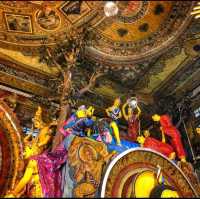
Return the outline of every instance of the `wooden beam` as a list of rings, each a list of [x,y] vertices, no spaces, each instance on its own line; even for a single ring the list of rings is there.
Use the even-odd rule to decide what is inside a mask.
[[[7,85],[13,88],[16,88],[23,91],[34,94],[34,95],[38,95],[46,97],[52,95],[52,91],[48,88],[35,83],[30,82],[17,77],[12,75],[10,75],[4,72],[0,71],[0,83]]]

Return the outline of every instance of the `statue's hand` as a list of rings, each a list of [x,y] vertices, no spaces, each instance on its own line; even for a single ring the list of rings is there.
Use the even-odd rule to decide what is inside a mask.
[[[17,198],[12,194],[8,194],[3,197],[5,198]]]
[[[119,146],[122,146],[121,142],[116,144]]]
[[[185,163],[186,162],[186,158],[184,157],[183,157],[180,159],[182,160],[180,161]]]
[[[146,139],[142,136],[138,136],[137,138],[137,142],[141,144],[141,145],[144,144],[145,140]]]
[[[56,120],[52,121],[50,124],[51,126],[55,125],[55,127],[58,123],[58,121]]]
[[[16,198],[16,196],[11,192],[13,191],[8,191],[6,195],[5,194],[4,198]]]

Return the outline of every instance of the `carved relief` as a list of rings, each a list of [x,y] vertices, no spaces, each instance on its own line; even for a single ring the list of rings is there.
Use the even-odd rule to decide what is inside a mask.
[[[115,34],[115,29],[120,27],[120,24],[113,20],[105,18],[96,28],[95,31],[90,34],[95,34],[95,42],[89,47],[87,49],[86,53],[91,56],[91,59],[101,61],[103,56],[103,62],[108,63],[114,62],[113,64],[118,65],[113,60],[117,60],[124,63],[127,65],[132,61],[138,62],[143,60],[148,57],[152,56],[156,56],[162,53],[162,51],[165,51],[167,46],[173,45],[172,41],[176,39],[183,31],[186,27],[190,19],[189,16],[189,11],[192,5],[190,2],[179,3],[175,2],[159,2],[159,8],[158,6],[158,2],[148,2],[149,6],[148,12],[144,16],[137,20],[138,25],[137,30],[134,23],[132,29],[133,27],[135,34],[131,36],[127,36],[131,34],[131,29],[125,30],[130,32],[126,35],[126,40],[124,36],[120,39],[115,35],[118,34],[117,30]],[[148,30],[153,28],[154,26],[152,23],[153,17],[158,16],[154,13],[156,9],[162,10],[162,15],[165,16],[157,29],[150,34]],[[138,31],[141,31],[147,34],[144,37],[140,36],[140,38],[135,38],[135,35],[139,35]],[[148,16],[151,18],[151,21],[146,21],[142,19]],[[134,8],[135,9],[137,10],[137,6]],[[123,2],[122,4],[128,4]],[[131,13],[129,8],[129,13]],[[128,25],[123,27],[128,27]],[[141,6],[144,7],[145,5]]]
[[[39,10],[36,15],[37,21],[39,25],[43,28],[47,30],[53,30],[57,28],[60,24],[61,23],[59,15],[53,10],[49,7],[44,8],[43,10]]]
[[[69,22],[73,24],[75,23],[88,14],[91,10],[90,6],[89,5],[86,1],[83,1],[81,4],[80,1],[69,1],[65,3],[60,7],[61,12],[66,16],[67,16],[67,20],[71,21]]]
[[[74,177],[76,184],[74,190],[74,196],[77,197],[94,197],[101,182],[101,178],[105,162],[107,164],[109,160],[112,156],[113,155],[108,153],[108,152],[105,144],[91,140],[87,138],[76,137],[73,141],[70,147],[68,152],[69,164],[74,170]]]
[[[157,173],[157,166],[160,166],[165,182],[175,188],[178,192],[180,196],[185,197],[196,197],[197,193],[194,188],[190,181],[190,179],[185,176],[177,166],[170,161],[160,155],[155,153],[151,151],[146,151],[144,148],[139,150],[134,150],[124,154],[115,164],[111,163],[105,176],[103,182],[104,180],[105,185],[102,189],[101,197],[134,197],[134,184],[136,175],[140,174],[144,171],[149,171]],[[130,186],[132,193],[124,191]],[[130,182],[130,177],[132,179]],[[107,176],[108,173],[108,178]]]
[[[9,31],[14,32],[31,33],[32,33],[32,29],[31,16],[26,15],[22,15],[16,14],[5,13],[5,18],[8,32]]]
[[[149,3],[145,1],[119,1],[118,3],[119,11],[118,20],[124,23],[130,23],[134,22],[143,16],[147,10],[148,6]]]

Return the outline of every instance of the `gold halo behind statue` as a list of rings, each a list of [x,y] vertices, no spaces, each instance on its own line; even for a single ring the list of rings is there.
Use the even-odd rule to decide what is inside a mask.
[[[151,171],[145,171],[141,173],[136,176],[135,183],[133,185],[133,189],[135,194],[134,194],[136,198],[144,198],[149,197],[150,194],[154,187],[156,186],[157,182],[155,176],[155,174]]]

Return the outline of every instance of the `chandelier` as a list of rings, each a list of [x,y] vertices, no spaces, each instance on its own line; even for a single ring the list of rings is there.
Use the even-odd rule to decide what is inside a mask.
[[[119,11],[117,4],[113,1],[107,1],[104,6],[104,12],[107,17],[114,16],[118,14],[118,9]]]

